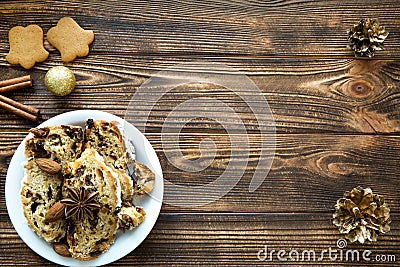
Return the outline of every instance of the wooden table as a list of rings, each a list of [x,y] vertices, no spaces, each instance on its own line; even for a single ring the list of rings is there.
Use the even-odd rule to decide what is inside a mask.
[[[159,72],[177,65],[198,61],[214,65],[222,64],[241,72],[231,74],[250,78],[260,90],[260,98],[248,104],[233,91],[212,83],[196,82],[182,85],[162,95],[156,104],[144,101],[134,103],[134,111],[138,112],[137,127],[146,127],[145,134],[158,154],[166,181],[185,186],[205,186],[219,178],[230,163],[239,164],[248,158],[248,163],[243,175],[240,168],[231,174],[233,180],[240,173],[238,184],[224,196],[209,203],[210,194],[192,195],[186,190],[165,190],[165,197],[174,195],[196,202],[198,207],[164,203],[158,221],[148,237],[135,251],[109,266],[158,265],[295,265],[400,266],[399,180],[400,176],[400,110],[398,106],[400,102],[400,2],[395,0],[363,1],[205,1],[72,1],[54,2],[16,1],[0,2],[0,80],[30,74],[34,82],[33,88],[5,94],[14,100],[39,108],[44,120],[68,111],[84,109],[102,110],[123,117],[134,94],[144,82]],[[266,246],[271,250],[312,250],[321,251],[330,247],[338,249],[336,243],[342,236],[331,222],[334,205],[344,192],[358,185],[371,188],[385,197],[392,215],[391,231],[372,244],[348,244],[346,249],[372,251],[372,255],[396,255],[396,261],[333,261],[326,257],[318,263],[305,259],[298,262],[279,261],[275,253],[273,260],[259,261],[256,254]],[[77,81],[76,91],[66,97],[57,97],[50,94],[44,86],[44,76],[48,68],[63,64],[58,51],[45,41],[45,48],[51,53],[48,59],[29,70],[9,65],[5,58],[9,49],[8,30],[17,25],[39,24],[45,32],[64,16],[72,16],[83,28],[95,31],[95,39],[88,57],[78,59],[66,65],[74,71]],[[346,30],[365,17],[378,18],[390,33],[385,43],[386,50],[377,52],[375,59],[356,59],[347,47]],[[4,197],[0,199],[0,265],[49,266],[54,265],[30,250],[19,237],[9,219]],[[29,129],[38,125],[0,109],[0,192],[4,196],[6,173],[11,157]],[[255,192],[249,192],[249,186],[261,154],[261,129],[250,106],[262,106],[267,101],[274,117],[275,134],[276,145],[271,168],[259,166],[268,175]],[[182,125],[195,109],[178,105],[199,97],[207,97],[226,104],[231,110],[222,110],[213,115],[223,121],[233,113],[242,121],[225,130],[216,119],[201,117]],[[230,144],[233,134],[243,125],[248,139],[248,149],[239,151]],[[216,156],[200,153],[199,144],[206,138],[214,141]],[[164,130],[181,129],[178,141],[161,138]],[[191,172],[185,170],[184,162],[199,159],[196,166],[205,170]],[[151,106],[151,113],[146,120],[139,116]],[[187,68],[182,72],[198,75],[199,70]],[[176,111],[165,125],[165,120],[171,111]],[[166,77],[172,81],[182,75],[177,71],[175,77]],[[156,92],[157,88],[149,88],[149,97]]]

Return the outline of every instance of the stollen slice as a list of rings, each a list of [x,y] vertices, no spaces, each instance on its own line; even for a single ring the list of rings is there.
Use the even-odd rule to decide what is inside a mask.
[[[119,181],[114,172],[104,163],[102,159],[94,149],[86,149],[82,154],[80,158],[66,166],[64,173],[65,181],[64,180],[65,197],[61,202],[66,205],[67,227],[67,241],[69,246],[69,250],[73,258],[81,260],[90,260],[97,257],[106,251],[114,241],[116,237],[116,232],[118,225],[118,219],[116,214],[121,204],[120,195],[121,194]]]
[[[48,215],[49,211],[62,197],[62,185],[63,181],[60,172],[51,174],[41,169],[33,158],[31,159],[24,164],[25,176],[22,182],[22,187],[20,193],[23,211],[23,213],[30,227],[41,237],[50,242],[56,242],[62,239],[65,235],[65,220],[62,216],[50,221],[46,219],[46,215]]]
[[[59,125],[55,126],[50,126],[39,128],[34,128],[29,131],[34,135],[25,142],[25,156],[28,158],[34,157],[35,158],[49,158],[59,163],[62,167],[67,163],[75,160],[81,155],[84,139],[82,127],[69,125]]]
[[[85,142],[84,147],[95,149],[104,159],[105,164],[112,169],[117,174],[120,181],[122,192],[122,200],[123,204],[130,205],[133,199],[134,188],[133,181],[125,173],[127,165],[126,151],[122,134],[118,127],[118,122],[112,121],[110,122],[102,120],[94,120],[90,119],[86,121],[85,136]]]

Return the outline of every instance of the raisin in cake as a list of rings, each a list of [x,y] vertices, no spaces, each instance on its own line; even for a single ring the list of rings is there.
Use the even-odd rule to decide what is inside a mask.
[[[36,128],[29,130],[33,135],[33,137],[27,140],[25,144],[25,156],[28,158],[34,157],[49,158],[57,162],[62,166],[69,162],[77,159],[82,151],[83,141],[83,130],[80,126],[61,125],[56,126],[51,126],[40,128]]]
[[[118,127],[118,123],[114,121],[109,122],[102,120],[95,120],[90,119],[86,121],[85,138],[85,148],[94,148],[104,159],[105,164],[113,169],[113,171],[117,173],[120,181],[122,192],[122,201],[125,203],[131,203],[133,196],[133,181],[125,173],[125,171],[127,164],[126,152],[123,137]]]
[[[91,198],[92,206],[87,206],[91,213],[83,213],[80,216],[78,212],[67,220],[67,240],[72,257],[81,260],[90,260],[95,258],[107,250],[114,241],[116,237],[116,232],[118,224],[118,219],[116,213],[117,206],[120,206],[120,195],[119,180],[110,168],[106,166],[95,150],[91,149],[86,149],[82,154],[82,156],[74,162],[68,164],[64,171],[64,186],[66,194],[64,200],[74,198],[71,195],[71,189],[77,192],[81,189],[88,193],[98,194]],[[67,217],[69,214],[70,209],[75,208],[67,204]],[[93,207],[98,204],[98,208]]]
[[[54,242],[58,241],[65,236],[65,220],[61,218],[55,221],[49,222],[45,218],[48,211],[61,197],[62,183],[62,178],[60,172],[52,174],[46,172],[39,167],[34,159],[30,159],[24,166],[25,170],[25,177],[22,182],[21,197],[24,215],[26,218],[28,223],[37,234],[49,242]]]

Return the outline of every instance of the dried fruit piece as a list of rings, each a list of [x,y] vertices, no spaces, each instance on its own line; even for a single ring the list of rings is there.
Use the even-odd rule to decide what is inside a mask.
[[[366,18],[368,19],[362,19],[359,23],[355,25],[347,32],[348,34],[349,48],[353,49],[356,56],[366,56],[370,57],[374,56],[374,52],[379,50],[383,50],[383,43],[389,33],[385,29],[385,27],[379,25],[378,20],[372,19]]]
[[[47,136],[49,132],[49,128],[45,127],[41,128],[34,128],[29,131],[34,135],[34,136],[38,138],[42,137],[43,138]]]
[[[335,212],[333,215],[333,224],[339,227],[340,233],[346,234],[346,237],[352,242],[358,241],[363,244],[367,240],[372,241],[376,241],[379,233],[385,233],[390,231],[390,209],[387,207],[383,197],[377,194],[373,194],[371,189],[369,188],[356,187],[349,192],[344,192],[344,197],[338,200],[335,206]]]
[[[58,163],[50,159],[46,158],[36,158],[35,161],[39,168],[44,171],[51,174],[57,174],[61,169],[61,165]]]
[[[70,252],[67,244],[59,242],[55,242],[57,243],[53,243],[53,250],[58,254],[64,257],[71,257],[71,253]]]
[[[54,222],[62,218],[65,212],[65,206],[64,204],[60,202],[56,202],[47,212],[45,216],[45,221],[48,222]]]

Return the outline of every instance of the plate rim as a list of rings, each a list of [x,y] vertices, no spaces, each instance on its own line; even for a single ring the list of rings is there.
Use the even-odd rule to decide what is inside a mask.
[[[66,120],[65,124],[73,124],[70,122],[79,117],[78,122],[84,124],[85,120],[92,118],[97,120],[102,119],[110,121],[113,120],[118,122],[123,125],[127,125],[142,139],[137,141],[143,142],[145,151],[141,152],[136,149],[136,153],[144,154],[146,156],[145,160],[150,162],[148,167],[154,171],[156,175],[156,185],[153,192],[157,192],[156,198],[148,194],[146,201],[151,202],[155,208],[145,212],[152,215],[149,220],[147,215],[146,220],[137,228],[131,231],[138,231],[142,225],[148,227],[140,230],[139,237],[131,248],[125,248],[122,252],[117,255],[113,255],[109,254],[116,245],[122,236],[116,238],[115,242],[111,245],[110,249],[94,260],[84,261],[63,257],[58,255],[52,250],[46,254],[46,249],[40,249],[34,246],[34,242],[30,240],[34,234],[36,241],[40,242],[44,242],[51,246],[51,244],[38,236],[27,224],[25,216],[22,214],[17,215],[22,209],[21,199],[19,195],[22,185],[23,176],[19,178],[19,182],[12,181],[11,173],[16,172],[9,169],[24,162],[19,159],[21,157],[26,160],[24,153],[24,145],[26,140],[31,134],[27,134],[18,146],[10,162],[7,170],[5,186],[5,196],[7,212],[14,228],[19,236],[30,249],[43,258],[57,264],[68,266],[99,266],[111,263],[124,257],[136,249],[147,237],[150,233],[158,219],[161,210],[164,191],[162,170],[160,162],[154,149],[144,134],[128,121],[113,114],[107,112],[96,110],[85,109],[71,111],[59,114],[43,122],[35,127],[42,127],[52,125],[60,125],[59,120]],[[27,226],[32,233],[28,233],[29,237],[24,232]],[[20,204],[18,209],[14,209],[10,211],[11,205],[15,206]],[[16,187],[18,187],[17,193],[10,191]],[[20,215],[23,217],[23,222],[15,220],[19,219]],[[17,201],[11,198],[17,196]],[[138,159],[139,163],[144,159]],[[17,182],[20,185],[16,186]],[[22,166],[20,166],[23,173]]]

